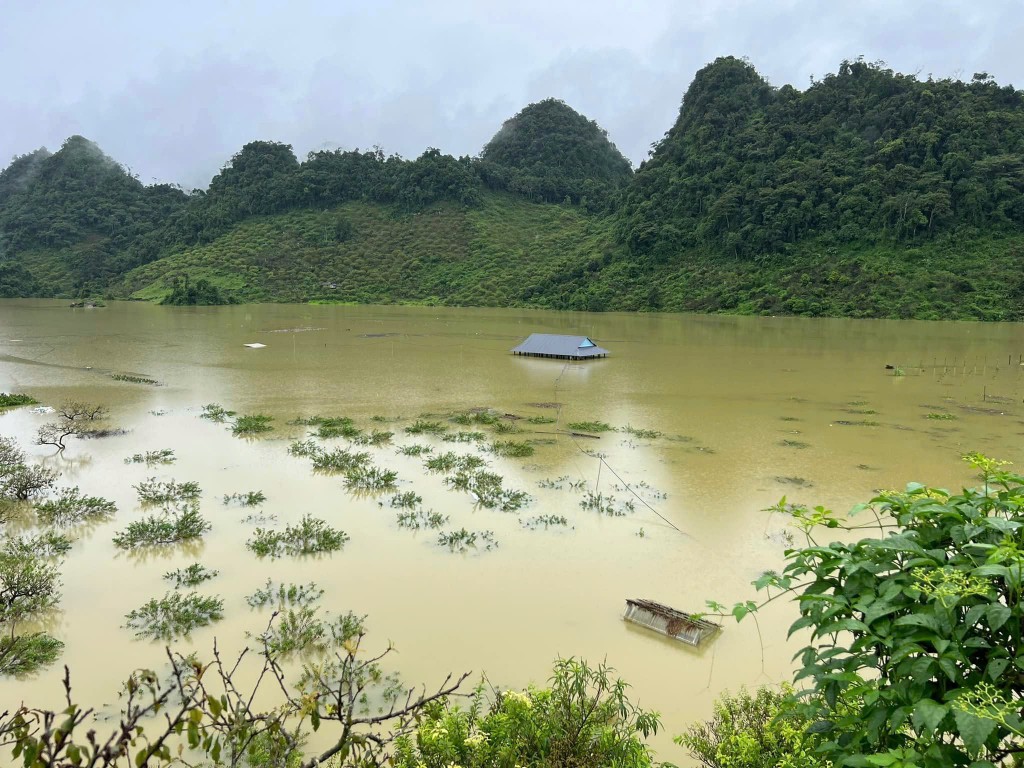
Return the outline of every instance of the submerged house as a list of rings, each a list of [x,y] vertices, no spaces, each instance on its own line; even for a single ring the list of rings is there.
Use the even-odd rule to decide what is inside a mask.
[[[550,358],[578,360],[607,357],[609,351],[596,345],[589,337],[551,334],[533,333],[524,342],[511,350],[514,354]]]

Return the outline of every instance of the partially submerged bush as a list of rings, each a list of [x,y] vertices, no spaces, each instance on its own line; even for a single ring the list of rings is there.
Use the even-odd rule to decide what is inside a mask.
[[[524,442],[508,440],[510,441],[496,441],[491,444],[490,449],[494,454],[502,457],[521,458],[532,456],[535,451],[534,447]]]
[[[65,527],[88,521],[98,521],[111,517],[116,511],[115,503],[100,497],[83,495],[77,487],[61,489],[57,498],[38,503],[35,506],[38,517],[43,524]]]
[[[174,511],[166,510],[161,514],[131,522],[126,529],[114,535],[113,542],[119,549],[135,549],[143,547],[171,545],[199,539],[210,529],[210,525],[201,515],[195,506],[188,505]]]
[[[460,470],[446,478],[445,482],[454,489],[468,492],[474,496],[478,504],[486,508],[509,512],[517,510],[529,503],[531,497],[525,492],[503,488],[503,479],[499,474],[483,471]]]
[[[398,449],[398,453],[408,456],[419,456],[425,454],[433,453],[433,447],[419,444],[412,444],[410,445],[400,446]]]
[[[522,431],[513,421],[499,421],[493,424],[493,429],[496,434],[508,434],[517,433]]]
[[[468,454],[460,455],[453,452],[445,452],[428,458],[424,464],[429,471],[447,473],[455,471],[471,472],[486,465],[485,459],[474,454]]]
[[[227,505],[235,503],[243,507],[254,506],[261,504],[266,501],[266,496],[262,491],[256,490],[257,491],[238,492],[230,494],[225,494],[223,498],[223,503]]]
[[[271,431],[275,428],[272,425],[273,417],[262,414],[251,414],[237,417],[235,422],[232,426],[232,433],[237,436],[250,436]]]
[[[28,674],[54,661],[63,646],[59,641],[42,633],[17,634],[20,624],[39,622],[58,606],[60,597],[59,557],[70,548],[70,541],[65,537],[49,532],[34,536],[7,536],[0,539],[0,675],[21,675]]]
[[[45,424],[37,430],[37,444],[56,446],[61,453],[66,448],[65,441],[68,437],[109,434],[123,434],[124,430],[106,429],[99,429],[94,425],[109,413],[104,406],[73,401],[69,401],[56,408],[57,421]]]
[[[640,439],[655,439],[661,436],[663,433],[657,430],[651,429],[637,428],[627,425],[621,429],[624,432]]]
[[[350,538],[344,531],[332,528],[323,520],[314,518],[306,514],[296,526],[289,525],[282,531],[257,528],[250,540],[245,545],[259,557],[267,556],[275,558],[287,555],[293,556],[328,553],[340,550]]]
[[[449,520],[449,516],[432,511],[427,511],[422,510],[411,510],[398,513],[396,518],[399,527],[414,530],[418,530],[422,528],[434,529],[438,529],[447,524]]]
[[[498,543],[492,531],[468,531],[465,527],[455,531],[443,532],[438,535],[438,545],[447,547],[452,551],[464,552],[471,548],[475,549],[479,546],[486,550],[490,550],[497,547]]]
[[[52,487],[57,477],[57,473],[37,465],[27,465],[25,452],[20,449],[14,439],[0,437],[0,499],[26,500],[42,494]]]
[[[211,624],[223,618],[223,599],[206,596],[194,592],[184,593],[175,591],[166,593],[160,600],[154,598],[139,608],[127,613],[125,628],[134,631],[136,636],[167,641],[190,634],[192,630]]]
[[[5,408],[10,408],[28,405],[33,405],[39,402],[29,395],[20,393],[0,393],[0,409]]]
[[[318,602],[324,593],[323,589],[313,582],[299,585],[291,583],[276,583],[268,579],[264,587],[258,589],[245,599],[251,608],[261,608],[269,606],[283,607],[308,605]]]
[[[316,426],[316,436],[322,439],[329,439],[341,437],[353,439],[359,436],[362,432],[355,424],[353,419],[346,417],[332,417],[312,416],[314,417],[296,419],[293,424]]]
[[[366,468],[371,460],[370,454],[363,452],[356,452],[340,448],[329,451],[319,450],[312,455],[314,469],[319,472],[330,473],[350,473]]]
[[[370,445],[375,447],[379,447],[388,444],[391,440],[394,434],[394,432],[374,430],[368,434],[363,433],[353,438],[353,442],[358,445]]]
[[[431,434],[437,436],[444,434],[448,429],[447,425],[440,422],[434,421],[417,420],[411,425],[405,427],[405,433],[417,435],[424,434]]]
[[[616,517],[621,517],[635,512],[635,506],[632,500],[620,501],[613,495],[607,495],[587,491],[580,503],[581,508],[597,512],[601,514]]]
[[[184,568],[178,569],[174,571],[168,572],[163,575],[164,580],[173,582],[174,589],[179,589],[183,587],[192,588],[219,575],[219,571],[208,569],[198,563],[194,563]]]
[[[149,451],[132,455],[124,460],[124,464],[145,464],[148,468],[156,465],[173,463],[176,459],[173,449],[161,449],[154,451]]]
[[[575,431],[590,433],[597,433],[609,431],[613,431],[613,427],[606,422],[598,421],[579,421],[567,423],[568,428]]]
[[[311,439],[301,441],[295,441],[290,444],[287,452],[291,455],[301,457],[312,457],[322,450],[315,441]]]
[[[236,415],[236,412],[224,409],[220,404],[212,403],[202,406],[202,412],[199,417],[219,423],[225,422]]]
[[[421,504],[423,500],[421,496],[412,491],[394,495],[390,500],[389,503],[392,508],[413,508]]]
[[[486,437],[483,432],[475,431],[459,431],[454,433],[447,433],[442,436],[442,440],[446,442],[463,443],[470,443],[483,441]]]
[[[547,514],[519,520],[520,524],[524,529],[533,530],[543,527],[546,529],[553,526],[568,526],[568,519],[563,516],[551,514]]]
[[[35,632],[30,634],[10,636],[0,636],[0,676],[23,677],[34,673],[43,667],[48,666],[58,659],[64,647],[64,643],[42,632]]]
[[[385,470],[375,467],[357,467],[345,473],[345,485],[349,490],[373,493],[377,493],[395,489],[397,480],[397,472],[390,470]]]
[[[159,481],[155,478],[150,478],[134,486],[142,503],[154,505],[161,504],[176,504],[184,502],[195,502],[201,495],[201,489],[198,483],[191,481],[180,483],[173,480],[167,481]]]

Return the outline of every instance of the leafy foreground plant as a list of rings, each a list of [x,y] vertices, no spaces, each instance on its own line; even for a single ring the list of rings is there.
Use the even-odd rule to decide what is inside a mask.
[[[886,491],[853,511],[872,515],[863,523],[837,516],[824,507],[808,508],[781,502],[772,510],[787,515],[804,535],[807,546],[789,550],[783,574],[767,573],[754,583],[773,599],[794,595],[800,615],[789,631],[809,630],[810,640],[798,655],[801,666],[795,678],[810,685],[812,697],[797,709],[821,736],[820,755],[836,765],[917,766],[993,766],[1024,752],[1024,729],[1019,706],[1024,693],[1024,639],[1020,630],[1024,617],[1024,550],[1019,539],[1024,526],[1024,477],[1004,470],[1005,464],[973,452],[964,459],[980,472],[981,487],[956,493],[912,483],[902,492]],[[820,530],[878,531],[883,535],[854,542],[820,543],[816,537]],[[733,606],[732,613],[739,620],[759,606],[751,601]]]
[[[558,659],[548,689],[530,688],[522,692],[509,690],[492,692],[481,684],[472,696],[466,710],[446,700],[430,704],[415,731],[396,740],[395,768],[440,768],[451,765],[479,768],[494,766],[616,766],[620,768],[650,768],[656,764],[644,740],[661,728],[659,714],[636,707],[626,696],[628,684],[614,677],[615,670],[603,664],[593,668],[575,659]]]
[[[692,757],[708,768],[731,766],[746,768],[827,768],[828,762],[813,751],[820,740],[810,729],[813,723],[795,711],[794,692],[792,686],[783,686],[781,690],[761,686],[753,695],[743,689],[737,695],[724,694],[715,702],[712,720],[692,726],[674,741],[689,750]]]
[[[428,706],[455,693],[469,674],[454,679],[450,674],[429,694],[425,688],[408,687],[382,668],[391,646],[377,653],[365,647],[366,630],[362,619],[348,615],[322,621],[332,627],[323,649],[305,660],[296,685],[288,683],[281,667],[282,656],[260,637],[258,654],[243,651],[236,659],[225,659],[216,647],[209,661],[168,651],[169,671],[138,670],[124,685],[119,723],[75,702],[68,672],[64,677],[66,707],[61,713],[22,705],[0,714],[0,746],[11,749],[8,762],[38,766],[113,768],[120,766],[167,766],[180,764],[180,754],[190,749],[190,760],[215,765],[280,766],[284,768],[314,768],[321,765],[384,766],[393,758],[395,740],[414,731]],[[319,731],[317,752],[302,754],[309,732]],[[266,632],[274,632],[278,616],[271,618]]]
[[[166,510],[160,515],[152,515],[141,520],[131,522],[126,529],[113,535],[113,544],[119,548],[129,550],[145,547],[171,545],[199,539],[211,528],[210,524],[201,515],[195,506],[188,505],[174,511]]]
[[[134,631],[136,636],[169,641],[189,633],[196,628],[206,626],[223,618],[223,600],[190,592],[186,594],[176,591],[167,593],[159,600],[154,598],[141,607],[126,614],[126,628]]]
[[[80,489],[77,487],[61,489],[57,498],[37,503],[35,508],[40,521],[47,525],[66,527],[89,521],[98,521],[111,517],[116,511],[116,504],[101,497],[85,496],[81,494]]]
[[[252,538],[245,545],[258,556],[275,558],[287,555],[295,556],[328,553],[340,550],[350,538],[344,531],[332,528],[323,520],[314,518],[306,514],[296,526],[287,525],[283,532],[269,529],[257,528]]]

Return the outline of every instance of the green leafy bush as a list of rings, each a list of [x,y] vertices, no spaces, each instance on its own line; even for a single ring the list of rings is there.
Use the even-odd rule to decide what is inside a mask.
[[[27,405],[33,405],[39,402],[35,399],[27,394],[13,393],[0,393],[0,408],[9,408]]]
[[[788,516],[805,538],[807,546],[789,549],[783,573],[767,572],[754,584],[777,597],[793,595],[800,614],[790,631],[808,630],[808,641],[800,652],[796,679],[810,685],[810,695],[799,711],[821,737],[820,755],[835,764],[905,766],[993,765],[1024,748],[1024,727],[1018,705],[1024,690],[1024,648],[1022,644],[1024,551],[1019,542],[1024,525],[1024,477],[1006,470],[1003,463],[972,452],[964,458],[980,472],[981,486],[957,493],[912,482],[903,492],[885,491],[853,511],[872,515],[866,522],[836,515],[824,507],[809,508],[780,502],[773,510]],[[876,538],[835,541],[837,529],[880,532]],[[751,602],[734,605],[732,614],[740,619],[758,606]],[[832,543],[821,543],[817,537],[823,528]]]
[[[296,526],[287,525],[284,531],[257,528],[250,540],[246,542],[246,546],[257,555],[261,557],[267,556],[275,558],[287,555],[295,556],[328,553],[340,550],[349,539],[348,535],[343,531],[332,528],[324,521],[306,514]]]
[[[187,505],[176,510],[164,510],[160,515],[152,515],[141,520],[132,521],[125,530],[115,534],[113,538],[114,545],[122,549],[134,549],[146,547],[171,545],[200,539],[210,528],[210,524],[203,518],[195,506]]]
[[[176,504],[197,501],[201,495],[201,489],[197,482],[191,481],[180,483],[173,480],[167,481],[159,481],[154,478],[150,478],[132,487],[136,489],[140,500],[143,504],[158,505]]]
[[[190,634],[194,629],[211,624],[223,618],[223,599],[206,596],[194,592],[184,593],[175,591],[167,593],[160,599],[153,598],[141,607],[131,611],[125,616],[126,620],[125,628],[134,631],[136,636],[167,641]]]
[[[168,464],[173,463],[176,459],[173,449],[161,449],[154,451],[149,451],[129,457],[124,460],[124,464],[135,464],[144,463],[148,468],[159,464]]]
[[[163,574],[163,579],[173,582],[174,589],[179,589],[183,587],[191,588],[210,580],[219,575],[219,571],[212,569],[208,569],[198,563],[194,563],[186,567]]]
[[[268,432],[274,429],[272,425],[273,417],[262,414],[251,414],[237,417],[232,427],[232,433],[237,436],[250,436]]]
[[[394,763],[397,768],[446,768],[452,764],[472,768],[507,766],[653,768],[656,764],[644,740],[660,730],[659,714],[638,708],[627,697],[628,684],[614,677],[615,670],[603,664],[593,667],[575,659],[557,660],[549,688],[495,691],[481,685],[470,700],[468,709],[461,709],[449,700],[429,705],[413,733],[398,738]]]
[[[724,694],[715,702],[713,716],[709,721],[693,725],[674,741],[688,749],[692,757],[708,768],[828,768],[830,762],[814,753],[818,738],[807,732],[812,723],[795,710],[792,687],[785,686],[780,690],[760,686],[753,695],[744,689],[734,695]]]
[[[117,509],[115,503],[100,497],[82,495],[77,487],[61,489],[57,498],[37,503],[35,507],[38,517],[43,524],[65,527],[75,525],[82,522],[103,520],[113,515]]]

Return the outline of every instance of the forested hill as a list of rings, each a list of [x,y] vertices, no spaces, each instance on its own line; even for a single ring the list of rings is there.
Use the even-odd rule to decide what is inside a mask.
[[[377,150],[315,152],[300,161],[288,145],[263,140],[246,144],[203,189],[187,194],[169,185],[145,187],[87,140],[74,136],[55,154],[41,150],[17,159],[0,174],[0,295],[106,295],[158,299],[174,293],[174,300],[303,301],[379,301],[531,306],[572,309],[693,311],[930,318],[1024,319],[1024,104],[1022,93],[978,73],[971,81],[921,80],[861,61],[849,62],[804,90],[768,84],[748,62],[726,56],[700,70],[684,96],[678,119],[635,173],[598,125],[555,99],[531,104],[505,122],[476,157],[451,157],[431,148],[412,161]]]
[[[843,63],[839,70],[801,92],[789,86],[772,89],[746,61],[723,57],[699,71],[684,97],[678,120],[637,174],[623,204],[623,235],[632,252],[663,260],[676,259],[697,245],[720,254],[749,257],[783,251],[802,240],[818,237],[830,244],[895,242],[918,243],[953,232],[1020,232],[1024,222],[1024,106],[1021,91],[999,86],[982,73],[969,82],[920,80],[859,61]]]

